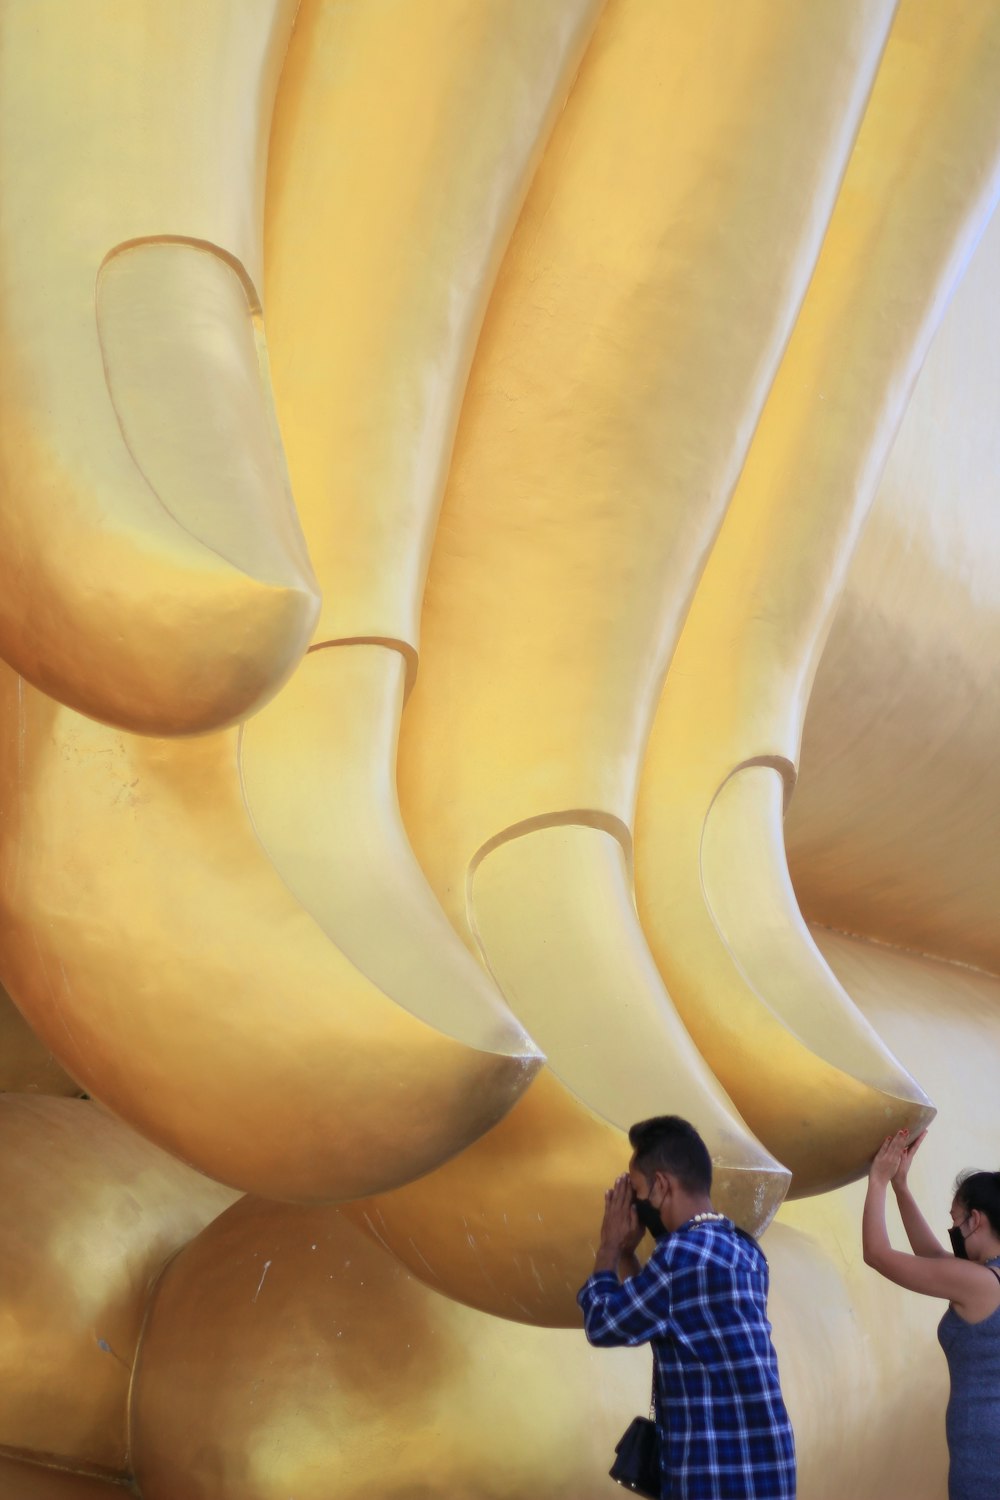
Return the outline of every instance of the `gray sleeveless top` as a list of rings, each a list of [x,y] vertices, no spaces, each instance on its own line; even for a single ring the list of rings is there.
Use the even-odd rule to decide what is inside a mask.
[[[948,1500],[1000,1500],[1000,1307],[979,1323],[968,1324],[949,1306],[938,1327],[938,1337],[948,1361],[951,1387],[946,1417],[946,1427],[950,1458]],[[1000,1256],[987,1263],[1000,1280]]]

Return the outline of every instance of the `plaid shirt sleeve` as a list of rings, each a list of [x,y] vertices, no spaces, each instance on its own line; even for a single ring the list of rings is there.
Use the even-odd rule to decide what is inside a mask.
[[[583,1313],[586,1336],[591,1344],[599,1347],[634,1346],[668,1335],[670,1325],[670,1280],[669,1257],[655,1254],[637,1275],[622,1283],[613,1271],[595,1272],[579,1291],[577,1299]]]
[[[622,1284],[613,1272],[596,1273],[578,1293],[588,1340],[598,1346],[635,1345],[653,1341],[656,1373],[657,1415],[665,1493],[683,1495],[686,1500],[794,1500],[796,1489],[794,1438],[782,1397],[766,1307],[768,1280],[766,1262],[760,1250],[738,1235],[729,1221],[687,1225],[656,1246],[644,1271]]]

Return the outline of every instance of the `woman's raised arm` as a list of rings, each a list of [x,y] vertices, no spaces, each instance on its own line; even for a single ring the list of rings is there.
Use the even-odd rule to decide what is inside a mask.
[[[924,1130],[903,1149],[897,1169],[891,1180],[903,1226],[914,1255],[926,1258],[950,1258],[950,1252],[936,1236],[920,1210],[908,1186],[908,1172],[914,1156],[928,1133]]]

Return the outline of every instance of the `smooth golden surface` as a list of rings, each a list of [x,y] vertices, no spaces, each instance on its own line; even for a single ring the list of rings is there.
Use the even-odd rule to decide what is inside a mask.
[[[0,940],[7,986],[40,1037],[88,1090],[160,1145],[218,1179],[281,1198],[351,1197],[393,1186],[431,1168],[487,1128],[508,1108],[539,1066],[538,1054],[474,966],[463,1013],[453,995],[464,974],[440,964],[453,988],[440,999],[436,993],[389,995],[331,941],[272,865],[247,813],[240,776],[238,731],[175,742],[125,735],[59,706],[2,669],[0,673],[0,773],[9,795],[0,841]],[[400,692],[401,657],[370,647],[369,656],[397,668],[389,694]],[[299,669],[323,677],[319,652]],[[360,726],[343,716],[348,744]],[[401,1140],[397,1115],[410,1121]],[[379,690],[368,699],[379,711]]]
[[[502,1053],[524,1048],[520,1062],[496,1064],[497,1104],[506,1073],[512,1096],[537,1066],[526,1037],[514,1026],[496,987],[453,932],[413,855],[399,816],[395,790],[396,743],[406,667],[401,654],[376,645],[355,645],[348,649],[313,651],[277,699],[243,728],[240,747],[241,789],[257,837],[282,880],[316,924],[371,984],[419,1019],[472,1049]],[[489,1064],[483,1058],[475,1089],[486,1088]],[[470,1082],[477,1077],[477,1058],[466,1059]],[[462,1064],[458,1068],[450,1088],[459,1093]],[[489,1093],[484,1091],[480,1104],[491,1108]],[[372,1154],[359,1140],[359,1155]]]
[[[232,1192],[196,1174],[140,1138],[91,1101],[0,1095],[0,1190],[5,1207],[0,1230],[0,1451],[53,1458],[62,1464],[122,1473],[127,1467],[127,1405],[131,1375],[150,1285],[168,1258],[234,1201]]]
[[[0,1500],[121,1500],[128,1493],[118,1485],[91,1477],[15,1461],[0,1459]]]
[[[269,162],[267,260],[268,326],[279,412],[295,493],[325,601],[316,641],[373,643],[312,655],[273,706],[245,726],[241,747],[242,789],[254,828],[279,874],[314,920],[364,974],[410,1010],[473,1047],[509,1050],[515,1034],[495,986],[452,931],[409,846],[395,802],[395,760],[405,664],[413,677],[425,572],[467,372],[496,270],[527,184],[598,13],[596,0],[538,4],[533,0],[464,0],[376,4],[304,5],[287,62]],[[506,1093],[487,1089],[479,1112],[463,1093],[471,1135],[493,1121],[533,1069],[515,1070]],[[371,1156],[360,1130],[351,1137],[359,1157]],[[400,1165],[408,1177],[432,1161]],[[364,1184],[341,1179],[341,1192],[374,1185]]]
[[[945,1304],[898,1289],[861,1264],[859,1226],[865,1186],[860,1185],[782,1206],[775,1234],[764,1241],[773,1266],[771,1310],[785,1387],[790,1394],[801,1465],[800,1494],[810,1500],[833,1500],[844,1495],[937,1500],[947,1492],[944,1412],[948,1389],[947,1368],[935,1335]],[[814,937],[834,972],[903,1061],[924,1080],[941,1110],[912,1174],[912,1186],[934,1231],[945,1241],[956,1173],[971,1167],[997,1168],[998,1102],[995,1086],[999,1050],[1000,978],[815,929]],[[899,1249],[907,1246],[895,1209],[889,1209],[890,1234]]]
[[[297,0],[173,0],[167,5],[98,0],[68,10],[62,0],[9,0],[0,31],[0,193],[5,217],[0,242],[0,525],[4,563],[0,593],[0,652],[31,682],[78,709],[135,730],[169,733],[208,728],[244,716],[268,696],[306,648],[318,607],[316,588],[292,506],[272,409],[259,323],[263,181],[274,94]]]
[[[648,1353],[589,1351],[573,1300],[599,1233],[601,1189],[628,1161],[624,1127],[639,1113],[682,1109],[713,1146],[720,1204],[757,1229],[772,1216],[793,1169],[795,1194],[766,1230],[777,1344],[799,1446],[802,1500],[941,1500],[945,1369],[932,1333],[941,1308],[891,1288],[860,1265],[856,1183],[882,1131],[939,1110],[917,1187],[942,1231],[955,1170],[996,1163],[999,979],[966,966],[996,967],[995,630],[1000,554],[994,507],[1000,12],[985,0],[740,0],[314,0],[292,3],[13,0],[3,10],[0,271],[0,477],[6,544],[0,680],[0,971],[40,1039],[84,1084],[168,1150],[272,1199],[352,1198],[338,1207],[243,1200],[181,1251],[148,1301],[163,1254],[199,1228],[135,1162],[154,1150],[81,1100],[0,1101],[17,1128],[5,1157],[8,1296],[11,1448],[138,1473],[146,1500],[329,1500],[330,1493],[601,1500],[613,1441],[647,1396]],[[124,1390],[143,1306],[150,1309],[125,1456]],[[22,1493],[85,1493],[91,1481],[38,1468]],[[818,920],[949,957],[946,964],[824,930]],[[125,1362],[94,1363],[98,1321]],[[38,1109],[67,1121],[66,1140],[37,1132]],[[266,278],[259,236],[267,149]]]
[[[1000,169],[1000,13],[992,4],[965,7],[958,27],[942,7],[902,4],[815,273],[668,675],[645,762],[635,830],[638,908],[656,958],[691,1034],[754,1131],[794,1171],[797,1189],[827,1187],[852,1176],[863,1147],[896,1121],[916,1128],[930,1118],[925,1098],[854,1015],[852,1004],[810,943],[787,878],[781,827],[781,778],[791,794],[809,686],[849,560],[917,372],[952,289],[994,208]]]
[[[275,705],[245,730],[191,745],[143,740],[102,730],[20,687],[5,719],[19,793],[5,844],[11,872],[5,972],[30,1020],[96,1093],[153,1138],[223,1179],[284,1197],[354,1196],[424,1172],[498,1119],[537,1069],[536,1052],[447,924],[409,848],[396,811],[393,760],[402,686],[400,657],[368,646],[334,660],[307,659]],[[330,372],[343,369],[351,392],[360,379],[355,360],[331,344],[317,310],[374,357],[368,381],[388,386],[447,313],[456,325],[442,370],[413,376],[413,392],[425,391],[427,440],[402,516],[387,512],[375,534],[398,549],[400,525],[414,506],[423,509],[427,551],[454,417],[485,297],[525,176],[582,45],[591,3],[539,10],[524,6],[519,40],[492,18],[479,37],[479,69],[493,68],[498,45],[511,46],[508,74],[529,54],[538,77],[521,98],[489,72],[496,99],[476,150],[444,128],[421,143],[403,114],[387,147],[414,198],[417,233],[465,173],[465,210],[446,223],[422,327],[380,356],[371,318],[405,330],[406,320],[373,298],[358,298],[359,322],[352,336],[343,318],[342,278],[380,275],[369,227],[342,237],[340,278],[325,263],[330,220],[316,220],[309,249],[299,233],[305,191],[313,202],[316,173],[347,175],[346,194],[367,193],[369,165],[351,188],[359,120],[372,114],[371,80],[350,47],[377,64],[387,35],[373,8],[313,7],[304,14],[285,89],[292,113],[333,152],[325,166],[300,146],[288,210],[282,212],[281,128],[275,153],[276,242],[273,281],[284,396],[297,455],[315,427],[310,388],[338,410]],[[267,472],[267,453],[241,442],[240,421],[260,448],[270,430],[245,410],[250,397],[232,267],[197,246],[156,244],[121,252],[101,274],[99,309],[110,389],[126,438],[141,449],[153,417],[149,396],[169,389],[180,403],[153,431],[156,488],[183,494],[181,466],[195,457],[200,478],[212,469],[199,422],[227,455],[224,472],[241,499],[202,488],[186,498],[202,537],[258,575],[281,559],[267,523],[267,494],[247,482]],[[415,39],[440,73],[437,97],[458,111],[473,82],[461,62],[483,14],[466,6],[466,23],[416,7],[380,63],[392,75],[405,67],[426,110],[427,69],[413,70]],[[197,328],[213,328],[232,378],[220,394],[166,307],[145,295],[148,268],[175,290]],[[362,474],[386,445],[377,425],[367,446],[357,442],[349,403],[331,440],[339,484],[346,459]],[[312,472],[307,454],[297,459],[306,517],[328,503],[329,457]],[[346,569],[319,537],[325,584],[339,591],[360,563],[355,542],[344,536]],[[396,194],[387,182],[381,264],[398,263]],[[385,1119],[382,1095],[419,1122],[400,1149]],[[303,318],[319,362],[313,371],[297,353]],[[96,773],[68,791],[58,787],[73,762]],[[241,221],[241,251],[257,253],[249,204]],[[346,482],[345,515],[368,514],[368,503]],[[118,825],[111,862],[103,858],[108,813]],[[224,36],[236,13],[223,7],[209,18]],[[338,223],[343,211],[327,180],[320,190]],[[84,876],[71,850],[92,850],[94,867]],[[141,971],[140,1000],[123,1008],[122,997]],[[229,658],[227,640],[206,627],[198,645],[212,638]],[[143,354],[158,349],[155,387]],[[287,550],[303,553],[295,531],[286,527]],[[397,625],[385,620],[370,633],[393,637]],[[211,834],[200,816],[203,800],[212,805]],[[136,34],[120,27],[115,44],[123,49]],[[25,865],[17,849],[25,840],[36,852]],[[290,21],[288,7],[274,11],[275,28]],[[219,151],[200,162],[208,181]],[[514,119],[523,145],[509,150]],[[459,264],[468,288],[455,296]],[[427,181],[410,181],[422,159]],[[179,429],[185,443],[162,443]]]
[[[766,1227],[787,1189],[787,1173],[752,1140],[679,1025],[643,943],[628,894],[621,846],[611,835],[595,829],[553,826],[502,845],[474,876],[479,936],[504,993],[547,1054],[548,1068],[506,1119],[472,1148],[436,1172],[390,1195],[349,1206],[344,1212],[392,1248],[414,1274],[441,1290],[494,1314],[556,1326],[577,1326],[576,1290],[591,1268],[595,1245],[594,1181],[611,1181],[629,1155],[624,1133],[633,1118],[670,1107],[698,1120],[714,1153],[718,1202],[754,1232]],[[570,936],[565,948],[546,941],[553,930]]]
[[[648,723],[690,594],[727,502],[812,268],[893,11],[891,4],[788,4],[626,0],[606,8],[526,201],[497,281],[466,393],[425,599],[420,677],[404,722],[400,770],[403,810],[422,860],[455,922],[465,926],[465,870],[488,843],[532,817],[612,826],[626,843]]]
[[[155,1296],[141,1361],[135,1406],[137,1470],[147,1500],[174,1495],[189,1475],[182,1458],[185,1444],[203,1445],[203,1466],[189,1493],[231,1500],[361,1494],[364,1485],[389,1498],[447,1493],[518,1497],[530,1493],[598,1500],[607,1492],[606,1461],[620,1430],[644,1404],[647,1352],[591,1352],[578,1335],[517,1327],[462,1309],[417,1284],[376,1244],[356,1236],[335,1209],[303,1210],[244,1200],[206,1230],[170,1267]],[[802,1495],[812,1500],[841,1500],[845,1494],[935,1500],[943,1493],[946,1459],[942,1431],[947,1372],[933,1332],[941,1307],[891,1286],[860,1263],[858,1227],[863,1187],[857,1186],[783,1207],[764,1241],[772,1266],[771,1309],[785,1388],[798,1436]],[[931,1134],[914,1181],[932,1223],[947,1222],[954,1169],[973,1162],[997,1129],[998,1101],[991,1085],[1000,1052],[996,1023],[1000,984],[995,978],[817,931],[823,953],[869,1017],[911,1066],[925,1073],[946,1118],[962,1124]],[[941,1047],[941,1016],[969,1066],[958,1077]],[[169,1375],[192,1361],[205,1373],[199,1394]]]
[[[817,920],[996,971],[1000,968],[1000,937],[996,919],[1000,872],[1000,792],[996,748],[1000,734],[996,666],[1000,651],[1000,516],[995,485],[1000,466],[1000,429],[996,417],[1000,372],[1000,220],[994,217],[948,311],[911,398],[848,578],[811,695],[802,748],[802,780],[788,814],[788,860],[805,911]]]
[[[385,1251],[350,1225],[335,1208],[305,1209],[245,1199],[171,1263],[154,1296],[134,1394],[133,1433],[136,1474],[145,1500],[284,1500],[347,1500],[369,1494],[392,1500],[483,1494],[514,1497],[540,1492],[558,1498],[601,1493],[606,1454],[635,1409],[648,1399],[648,1362],[643,1352],[601,1357],[576,1334],[523,1327],[470,1311],[422,1287]],[[198,1370],[197,1388],[174,1377],[181,1365]],[[602,1396],[607,1409],[595,1420]]]
[[[630,855],[629,826],[648,716],[703,555],[720,520],[813,263],[891,18],[890,6],[816,11],[806,26],[788,9],[745,7],[723,46],[720,9],[623,4],[606,12],[527,201],[498,281],[470,379],[428,584],[420,675],[404,720],[399,783],[408,829],[442,903],[483,954],[518,1016],[537,1032],[556,1078],[535,1089],[512,1120],[444,1170],[376,1206],[386,1237],[419,1276],[429,1263],[456,1294],[490,1310],[561,1323],[576,1317],[571,1293],[593,1241],[585,1173],[564,1181],[561,1245],[553,1247],[543,1217],[553,1172],[538,1149],[523,1163],[506,1155],[528,1126],[541,1139],[604,1138],[590,1169],[624,1158],[623,1126],[645,1109],[682,1106],[710,1139],[727,1207],[759,1231],[782,1195],[782,1174],[694,1058],[634,916],[627,863],[608,846],[612,834]],[[618,1001],[622,1051],[637,1054],[633,1069],[608,1070],[595,1096],[578,1038]],[[776,100],[792,112],[805,85],[819,104],[805,133],[777,129]],[[857,1172],[873,1125],[870,1114],[843,1140],[841,1176]],[[747,306],[736,337],[705,301],[737,287]],[[512,1242],[509,1207],[488,1184],[516,1176],[524,1203],[519,1241]],[[798,182],[803,213],[777,237],[774,194]],[[575,824],[574,854],[566,859],[544,825]],[[653,51],[670,58],[670,87],[638,60]],[[490,911],[495,861],[514,862]],[[692,175],[714,160],[710,191],[695,195]],[[471,1209],[483,1232],[466,1249],[465,1224]],[[857,1085],[850,1077],[836,1096],[845,1110]],[[682,211],[687,229],[683,255],[673,237]],[[768,1096],[780,1112],[788,1080]],[[735,111],[747,125],[733,149]],[[568,1180],[582,1189],[569,1207]]]
[[[602,0],[344,0],[334,4],[304,0],[284,72],[269,158],[266,251],[267,322],[277,403],[294,491],[324,600],[314,639],[320,642],[372,637],[392,641],[411,658],[417,647],[424,580],[466,379],[489,294],[527,186],[602,6]]]
[[[729,965],[709,965],[710,942],[702,941],[708,995],[689,1022],[693,1033],[701,1036],[718,1017],[712,1043],[701,1043],[715,1058],[718,1073],[733,1076],[718,1058],[736,1054],[747,1077],[730,1086],[738,1093],[762,1138],[780,1143],[782,1158],[794,1169],[794,1194],[825,1189],[856,1177],[856,1165],[893,1122],[900,1119],[915,1133],[929,1123],[935,1113],[925,1094],[909,1078],[876,1033],[860,1017],[817,953],[799,912],[782,857],[783,784],[780,774],[770,766],[750,765],[725,781],[714,799],[701,836],[699,890]],[[727,992],[728,1005],[715,998],[732,972],[758,1003],[743,1007]],[[764,1060],[747,1069],[747,1056]]]
[[[0,988],[0,1092],[35,1093],[57,1096],[73,1096],[83,1092],[79,1084],[64,1071],[30,1029],[6,993]]]
[[[669,1108],[698,1122],[712,1151],[720,1205],[750,1231],[761,1233],[788,1189],[787,1173],[753,1142],[678,1021],[649,956],[630,898],[624,854],[618,841],[602,830],[556,825],[504,843],[477,869],[473,885],[478,935],[505,992],[547,1054],[549,1065],[566,1089],[622,1131],[634,1120]],[[553,948],[547,940],[550,932],[572,933],[573,943]],[[594,1040],[605,1028],[609,1010],[616,1022],[599,1046]],[[671,1079],[664,1079],[664,1057],[671,1058]]]

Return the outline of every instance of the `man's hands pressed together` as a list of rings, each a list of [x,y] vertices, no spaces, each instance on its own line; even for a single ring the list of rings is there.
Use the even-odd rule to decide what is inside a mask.
[[[605,1193],[605,1206],[599,1247],[595,1259],[594,1271],[613,1271],[624,1280],[637,1273],[639,1268],[635,1252],[645,1232],[636,1212],[634,1192],[628,1176],[623,1173]]]

